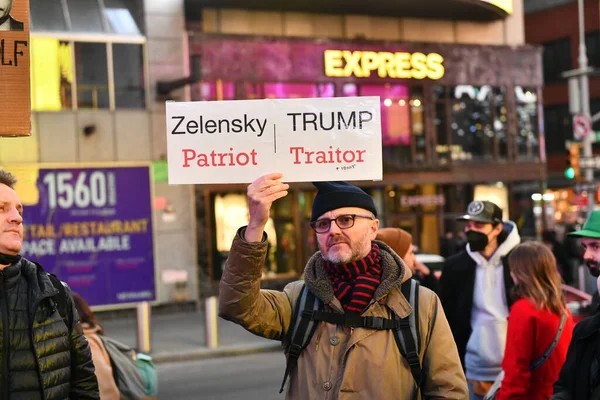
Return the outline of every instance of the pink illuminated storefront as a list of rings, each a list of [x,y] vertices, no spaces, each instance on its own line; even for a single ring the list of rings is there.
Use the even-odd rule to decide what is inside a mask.
[[[200,63],[201,82],[192,86],[192,99],[198,101],[274,98],[295,98],[349,96],[379,96],[381,101],[384,166],[384,182],[365,182],[360,184],[376,198],[383,225],[402,227],[412,232],[415,241],[426,252],[439,253],[439,237],[447,230],[457,230],[453,217],[462,212],[477,190],[496,185],[506,200],[506,207],[518,214],[520,199],[510,194],[511,183],[521,181],[542,181],[544,174],[544,141],[539,103],[542,75],[539,49],[527,46],[515,47],[402,42],[391,42],[253,37],[197,33],[191,37],[190,50],[193,62]],[[295,186],[289,199],[276,206],[273,213],[273,258],[267,261],[266,274],[296,274],[315,248],[308,224],[313,193],[309,184]],[[197,190],[208,217],[198,222],[205,225],[208,263],[213,266],[212,277],[217,278],[226,247],[218,248],[223,236],[219,212],[226,212],[228,202],[241,202],[235,195],[244,193],[244,186],[236,187],[203,186]]]

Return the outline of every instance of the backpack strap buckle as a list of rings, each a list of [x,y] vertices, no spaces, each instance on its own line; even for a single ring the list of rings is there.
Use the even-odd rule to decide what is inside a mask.
[[[407,360],[410,366],[419,366],[420,362],[419,356],[416,351],[411,351],[406,354],[406,356]]]
[[[376,330],[380,330],[384,329],[384,318],[380,317],[366,316],[368,317],[364,317],[363,322],[363,327]]]
[[[288,349],[288,353],[290,357],[292,357],[296,359],[298,359],[303,349],[301,345],[295,344],[291,344]]]

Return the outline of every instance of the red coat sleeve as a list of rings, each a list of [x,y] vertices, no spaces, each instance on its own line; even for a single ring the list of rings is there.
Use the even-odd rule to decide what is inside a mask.
[[[500,389],[497,396],[497,400],[514,399],[523,399],[529,388],[531,373],[530,368],[530,363],[533,357],[533,352],[535,336],[535,315],[528,301],[523,299],[516,302],[511,309],[508,319],[507,341],[505,353],[502,364],[505,375]]]

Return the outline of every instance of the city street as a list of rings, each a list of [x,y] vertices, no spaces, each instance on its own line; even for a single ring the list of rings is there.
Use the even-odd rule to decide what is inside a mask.
[[[183,362],[157,364],[159,379],[159,399],[195,400],[200,398],[205,399],[226,399],[230,400],[255,399],[267,400],[284,399],[283,394],[278,394],[285,368],[285,358],[281,352],[271,352],[260,354]]]

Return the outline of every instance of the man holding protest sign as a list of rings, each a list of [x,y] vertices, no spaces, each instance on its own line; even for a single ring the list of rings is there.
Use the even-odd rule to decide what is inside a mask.
[[[23,207],[14,187],[16,180],[13,175],[0,169],[0,366],[0,399],[99,399],[98,384],[89,346],[82,329],[69,289],[54,277],[47,274],[41,266],[20,256],[23,237]]]
[[[311,225],[316,233],[319,250],[309,261],[304,271],[305,281],[292,282],[282,291],[260,290],[260,279],[268,244],[264,229],[269,217],[272,203],[288,194],[289,185],[282,183],[282,174],[267,174],[257,179],[248,186],[250,218],[248,225],[240,229],[235,237],[220,285],[219,312],[222,317],[235,322],[257,335],[281,341],[286,348],[287,363],[282,390],[289,375],[288,398],[321,398],[331,391],[334,399],[346,393],[356,394],[356,398],[372,399],[377,398],[414,399],[418,392],[425,398],[464,399],[468,397],[466,381],[448,323],[437,296],[411,279],[411,272],[402,259],[385,244],[374,240],[379,226],[374,200],[358,187],[344,182],[315,182],[318,192],[312,207]]]

